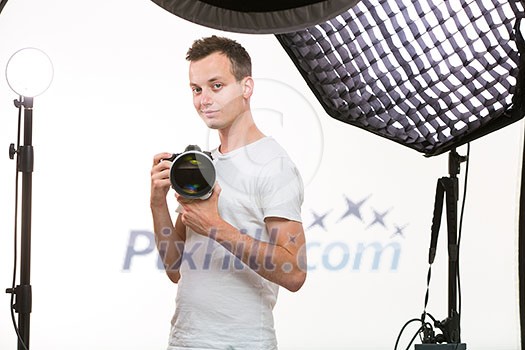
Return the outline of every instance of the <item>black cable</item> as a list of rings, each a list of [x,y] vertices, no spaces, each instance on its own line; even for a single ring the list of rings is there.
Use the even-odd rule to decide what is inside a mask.
[[[29,350],[28,349],[21,336],[15,319],[14,308],[15,287],[16,283],[17,262],[18,260],[17,256],[18,244],[18,204],[19,182],[18,159],[17,155],[17,160],[15,166],[16,170],[15,181],[15,196],[14,219],[14,248],[13,271],[12,285],[11,292],[10,305],[10,309],[11,317],[14,329],[16,333],[19,342],[25,350]],[[18,126],[17,143],[16,150],[19,150],[20,146],[21,130],[21,124],[22,106],[21,102],[18,106],[19,111],[18,114]],[[18,101],[22,102],[22,96],[20,96]],[[1,12],[1,6],[0,9]]]
[[[426,309],[426,308],[428,304],[430,288],[431,275],[432,269],[431,270],[432,264],[429,264],[428,270],[427,273],[427,283],[425,296],[424,303],[424,308],[422,316],[422,320],[424,320],[425,316],[428,315],[430,316],[430,314],[427,314]],[[432,318],[434,321],[434,322],[436,321]]]
[[[461,289],[459,264],[460,258],[460,246],[462,234],[463,221],[467,192],[468,177],[470,157],[470,143],[467,143],[467,149],[464,180],[464,186],[460,217],[458,232],[457,249],[457,262],[456,260],[457,268],[457,272],[456,279],[457,277],[458,295],[458,324],[460,335],[461,333],[461,312],[462,296]]]
[[[417,318],[415,318],[406,322],[405,324],[400,331],[400,332],[398,335],[395,345],[394,350],[397,350],[397,347],[399,343],[401,337],[405,329],[410,323],[415,322],[422,322],[422,320]],[[417,331],[411,340],[408,346],[407,345],[407,350],[411,345],[417,336],[417,335],[421,333],[421,332],[424,328],[424,323]]]

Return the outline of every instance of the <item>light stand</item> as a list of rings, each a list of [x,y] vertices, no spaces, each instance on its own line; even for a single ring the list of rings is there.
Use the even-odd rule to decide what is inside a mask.
[[[466,161],[466,157],[459,155],[454,148],[449,153],[449,176],[438,179],[436,193],[431,232],[431,238],[429,252],[429,265],[431,266],[435,259],[437,247],[437,243],[442,216],[444,197],[445,199],[446,209],[448,248],[448,317],[442,321],[437,321],[431,317],[434,322],[434,326],[441,330],[442,334],[435,335],[433,329],[425,329],[424,333],[423,344],[416,344],[414,349],[419,350],[441,349],[462,350],[466,350],[466,344],[461,343],[460,328],[460,315],[457,309],[459,261],[459,246],[457,229],[458,225],[457,204],[459,195],[458,190],[458,180],[457,176],[460,171],[460,166],[461,162]],[[425,310],[428,302],[428,293],[425,299]],[[422,317],[422,323],[427,314],[425,311]],[[428,283],[430,279],[430,268],[429,269]]]
[[[32,142],[33,116],[33,97],[41,94],[49,87],[53,74],[52,64],[48,56],[40,50],[33,48],[27,48],[18,51],[12,56],[7,65],[6,72],[6,77],[11,88],[20,95],[20,99],[15,101],[15,106],[24,110],[23,124],[24,134],[23,144],[16,149],[14,144],[10,144],[9,155],[12,160],[16,153],[17,171],[22,173],[22,186],[21,235],[20,260],[20,284],[13,288],[9,288],[5,291],[15,297],[13,308],[18,315],[17,333],[18,337],[18,350],[29,350],[30,322],[30,314],[32,310],[32,288],[30,282],[31,250],[32,178],[34,166],[34,152]]]
[[[21,222],[20,276],[20,284],[15,289],[10,288],[5,291],[14,295],[16,301],[13,307],[18,314],[18,330],[20,337],[18,341],[18,350],[29,349],[30,319],[30,315],[32,308],[32,290],[30,282],[31,248],[31,220],[32,198],[32,174],[34,166],[34,154],[32,142],[33,106],[33,97],[24,97],[19,100],[15,100],[15,106],[24,108],[24,143],[17,151],[11,143],[10,152],[10,158],[13,159],[16,152],[17,157],[17,170],[22,173],[22,199]]]

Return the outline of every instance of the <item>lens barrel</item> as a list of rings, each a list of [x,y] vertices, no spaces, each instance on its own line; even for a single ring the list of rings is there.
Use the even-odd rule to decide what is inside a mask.
[[[216,179],[216,171],[210,154],[202,151],[196,146],[188,146],[184,152],[176,156],[171,166],[170,173],[170,181],[175,191],[185,198],[194,199],[206,199],[211,195]]]

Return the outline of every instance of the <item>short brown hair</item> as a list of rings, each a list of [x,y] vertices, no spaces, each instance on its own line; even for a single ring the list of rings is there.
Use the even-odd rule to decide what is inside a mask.
[[[244,78],[244,77],[252,75],[251,59],[244,47],[234,40],[227,38],[213,35],[213,36],[195,40],[187,52],[186,56],[186,60],[190,61],[198,61],[214,53],[219,52],[227,56],[231,63],[232,73],[238,82]]]

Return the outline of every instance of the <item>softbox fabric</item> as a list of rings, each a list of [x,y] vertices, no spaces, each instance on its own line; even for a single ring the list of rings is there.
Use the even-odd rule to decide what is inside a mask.
[[[517,28],[523,15],[523,8],[519,0],[446,0],[363,0],[350,9],[323,23],[302,30],[276,35],[279,40],[329,115],[341,121],[364,129],[429,155],[439,154],[518,120],[524,116],[522,106],[523,94],[520,75],[524,74],[519,52],[523,50],[523,40]]]
[[[261,1],[219,0],[151,0],[156,4],[175,15],[191,22],[219,30],[252,34],[274,34],[299,30],[326,21],[345,11],[360,0],[283,0]]]

